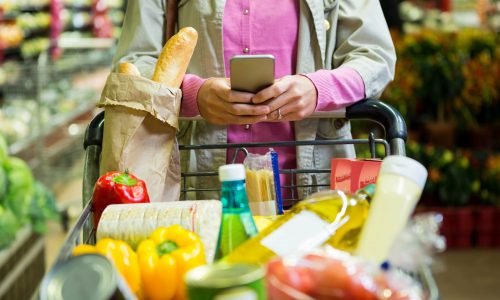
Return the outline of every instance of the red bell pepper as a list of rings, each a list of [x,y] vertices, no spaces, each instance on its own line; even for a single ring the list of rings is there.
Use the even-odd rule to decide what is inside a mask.
[[[126,172],[111,171],[101,176],[96,183],[93,192],[93,199],[94,229],[96,229],[102,213],[107,206],[111,204],[124,204],[145,203],[149,203],[150,201],[145,182],[139,179],[133,175]]]

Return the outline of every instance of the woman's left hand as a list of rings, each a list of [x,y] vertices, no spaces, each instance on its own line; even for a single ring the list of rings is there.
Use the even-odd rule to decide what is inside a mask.
[[[315,86],[310,79],[305,76],[299,75],[286,76],[276,80],[274,84],[258,92],[252,99],[253,104],[265,104],[269,106],[271,111],[268,116],[268,121],[294,121],[301,120],[309,116],[315,111],[317,102],[317,91]]]

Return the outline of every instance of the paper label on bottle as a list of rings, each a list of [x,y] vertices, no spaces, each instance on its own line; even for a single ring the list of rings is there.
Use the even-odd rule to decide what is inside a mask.
[[[321,233],[322,231],[326,231],[329,223],[325,221],[312,212],[306,211],[302,211],[281,226],[266,237],[261,240],[261,244],[280,256],[287,256],[297,250],[314,237]]]

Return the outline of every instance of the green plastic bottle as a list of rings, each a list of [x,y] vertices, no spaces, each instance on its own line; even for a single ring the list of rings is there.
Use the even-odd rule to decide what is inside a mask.
[[[225,256],[231,252],[244,242],[259,233],[252,217],[248,202],[245,183],[245,167],[241,164],[229,164],[219,167],[219,179],[221,183],[222,218],[215,258],[217,260]]]

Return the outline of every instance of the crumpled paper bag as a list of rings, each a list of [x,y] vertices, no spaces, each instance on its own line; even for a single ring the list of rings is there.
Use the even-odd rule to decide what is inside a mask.
[[[178,118],[182,94],[179,88],[171,88],[143,77],[117,73],[110,73],[100,99],[98,106],[104,108],[105,112],[104,132],[100,168],[100,173],[103,174],[109,171],[128,171],[146,182],[147,187],[151,202],[172,201],[179,199],[180,191],[180,171],[179,150],[177,145],[176,134],[178,127]]]

